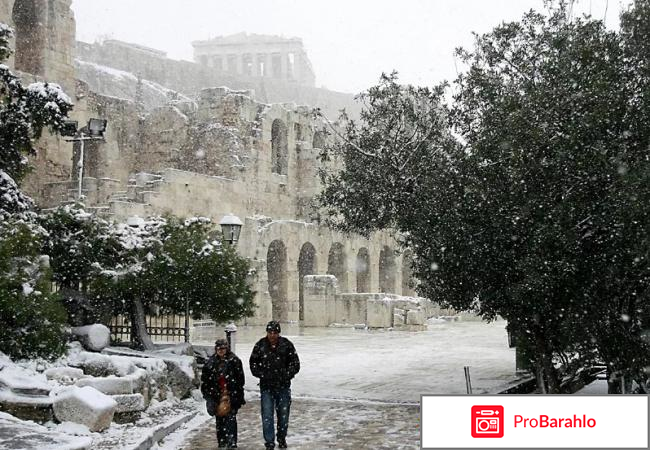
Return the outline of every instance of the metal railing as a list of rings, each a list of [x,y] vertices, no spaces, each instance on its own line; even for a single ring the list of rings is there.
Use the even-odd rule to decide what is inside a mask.
[[[158,316],[146,316],[145,322],[147,331],[153,341],[174,342],[189,342],[189,329],[186,325],[186,317],[183,315],[160,315]],[[125,316],[116,316],[111,319],[109,326],[112,343],[127,343],[132,341],[132,329],[129,318]]]

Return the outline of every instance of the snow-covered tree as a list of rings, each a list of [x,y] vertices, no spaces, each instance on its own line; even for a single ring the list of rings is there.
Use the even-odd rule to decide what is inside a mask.
[[[150,348],[152,344],[145,325],[145,313],[156,307],[159,313],[174,314],[183,314],[187,311],[195,317],[206,315],[218,322],[236,320],[253,315],[254,308],[254,294],[247,282],[249,267],[247,260],[237,255],[233,248],[222,246],[220,242],[210,238],[213,225],[205,218],[178,219],[153,217],[136,223],[112,225],[111,233],[121,246],[116,264],[110,268],[95,262],[98,274],[89,285],[90,295],[102,301],[112,304],[114,313],[128,314],[131,319],[133,343],[139,347]]]
[[[34,140],[39,138],[46,127],[54,133],[61,131],[68,114],[72,108],[71,100],[61,89],[59,85],[53,83],[41,82],[33,83],[25,87],[20,79],[4,64],[0,64],[0,133],[0,168],[16,181],[20,181],[28,168],[28,164],[26,156],[35,153]],[[0,23],[0,61],[5,61],[12,52],[9,46],[9,40],[12,35],[12,31],[7,25]]]
[[[46,232],[37,224],[33,201],[19,190],[17,183],[29,168],[26,156],[34,152],[33,143],[46,127],[55,133],[61,129],[72,104],[57,84],[34,83],[24,87],[20,79],[13,74],[6,65],[0,63],[0,312],[0,351],[17,358],[41,356],[46,358],[55,357],[62,353],[65,341],[63,332],[66,316],[58,295],[51,293],[51,281],[48,257],[40,253],[41,243],[47,236]],[[8,43],[12,33],[11,29],[0,23],[0,61],[4,61],[11,53]]]
[[[644,48],[639,31],[630,31],[627,41],[618,33],[606,30],[601,22],[586,18],[572,19],[565,2],[557,2],[547,15],[530,12],[517,22],[503,24],[477,38],[473,51],[459,50],[459,55],[468,68],[457,80],[450,122],[461,144],[450,143],[443,119],[420,112],[429,102],[427,95],[416,95],[413,87],[392,87],[387,79],[367,93],[361,124],[349,124],[339,149],[345,163],[343,172],[325,177],[326,187],[322,199],[336,218],[343,218],[342,229],[365,232],[388,226],[400,231],[416,255],[414,273],[420,282],[419,293],[459,309],[474,309],[485,318],[504,317],[538,373],[540,386],[553,393],[561,390],[556,361],[573,368],[600,358],[613,370],[638,377],[649,364],[649,345],[640,338],[641,320],[648,311],[649,264],[648,199],[650,184],[648,97],[647,58],[641,66],[632,49]],[[647,31],[647,18],[630,13],[627,21]],[[429,126],[436,140],[425,139]],[[414,110],[421,118],[409,118],[408,110]],[[423,111],[444,111],[431,105]],[[647,1],[636,3],[647,8]]]
[[[96,300],[89,292],[90,283],[97,275],[96,264],[105,267],[113,267],[119,260],[121,248],[117,239],[111,234],[111,224],[104,220],[85,211],[82,205],[66,205],[39,216],[39,223],[47,230],[48,238],[43,241],[43,252],[50,256],[54,281],[58,284],[71,324],[77,326],[106,322],[112,313],[112,307]]]

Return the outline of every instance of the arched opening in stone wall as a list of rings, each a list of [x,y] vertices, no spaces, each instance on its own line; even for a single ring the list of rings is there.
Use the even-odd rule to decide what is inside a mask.
[[[277,174],[286,175],[288,170],[288,149],[287,128],[283,121],[279,119],[275,119],[272,123],[272,127],[271,131],[272,137],[272,172]]]
[[[402,295],[407,296],[415,296],[415,291],[413,286],[412,263],[412,253],[410,250],[406,250],[403,254],[402,259]]]
[[[357,254],[355,272],[356,270],[357,284],[357,293],[365,293],[370,292],[370,262],[369,253],[367,248],[361,248]]]
[[[45,53],[47,45],[47,34],[45,18],[47,11],[47,4],[42,0],[16,0],[13,7],[12,13],[12,17],[15,27],[16,46],[15,49],[15,68],[20,71],[26,72],[31,74],[45,76]]]
[[[385,245],[380,252],[379,267],[379,292],[388,293],[395,293],[396,269],[395,258],[394,251]]]
[[[298,263],[299,285],[299,320],[304,320],[304,276],[315,274],[317,265],[316,256],[316,249],[311,243],[307,242],[302,246],[299,257]]]
[[[267,253],[267,259],[268,291],[271,297],[272,303],[272,315],[274,320],[287,320],[288,314],[287,277],[287,253],[285,244],[279,240],[274,240],[269,246]]]
[[[325,137],[323,132],[318,130],[314,132],[312,144],[312,148],[317,149],[323,149],[325,145]]]
[[[348,292],[347,273],[347,266],[345,253],[343,245],[337,242],[338,243],[333,243],[330,249],[328,259],[328,274],[333,275],[337,278],[340,292]]]

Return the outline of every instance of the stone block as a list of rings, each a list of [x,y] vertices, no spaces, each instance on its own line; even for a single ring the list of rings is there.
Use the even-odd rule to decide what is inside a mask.
[[[402,314],[395,313],[393,316],[393,326],[396,327],[401,326],[405,324],[404,315]]]
[[[68,367],[56,367],[48,369],[44,372],[45,375],[48,380],[54,380],[62,384],[67,385],[73,384],[79,379],[87,377],[82,370],[78,368]]]
[[[142,369],[136,369],[133,373],[120,377],[111,376],[109,377],[91,377],[78,380],[75,385],[79,387],[84,387],[88,386],[108,395],[117,395],[138,393],[142,393],[147,385],[147,372]]]
[[[330,275],[309,275],[304,278],[304,326],[327,326],[335,321],[336,307],[336,296],[338,292],[338,283],[335,276]]]
[[[0,411],[5,412],[23,420],[33,421],[39,423],[44,423],[53,420],[54,417],[52,407],[52,401],[50,397],[40,396],[28,396],[15,394],[6,389],[0,389]]]
[[[72,328],[72,333],[77,336],[85,349],[90,351],[99,352],[110,345],[110,330],[105,325],[99,324],[93,324],[84,326]]]
[[[411,325],[421,325],[425,324],[425,315],[423,310],[419,309],[413,309],[407,311],[406,320],[406,324]]]
[[[109,427],[113,419],[114,414],[117,407],[117,402],[110,397],[89,386],[83,387],[71,387],[66,390],[59,393],[55,398],[53,402],[53,408],[56,419],[62,422],[70,422],[82,424],[88,427],[90,431],[101,431]]]
[[[369,299],[367,303],[368,317],[367,322],[368,328],[388,328],[393,326],[393,308],[390,299]]]
[[[110,397],[117,402],[116,412],[124,412],[143,411],[145,407],[144,395],[137,393],[135,394],[129,394],[115,395]]]

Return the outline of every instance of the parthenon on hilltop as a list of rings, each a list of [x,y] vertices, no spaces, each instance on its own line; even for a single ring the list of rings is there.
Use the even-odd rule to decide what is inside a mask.
[[[193,42],[195,62],[213,69],[218,72],[250,77],[262,77],[278,79],[306,86],[315,86],[315,74],[302,42],[300,38],[287,38],[254,34],[239,33],[234,35],[219,37],[207,40]]]

